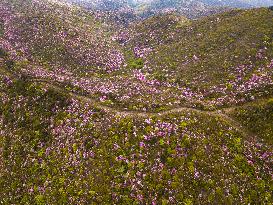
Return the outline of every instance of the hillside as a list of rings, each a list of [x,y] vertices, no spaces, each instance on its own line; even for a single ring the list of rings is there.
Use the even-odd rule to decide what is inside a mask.
[[[118,25],[128,25],[128,23],[147,18],[159,14],[171,12],[175,12],[188,18],[194,19],[218,13],[229,10],[232,8],[243,8],[264,7],[273,6],[273,0],[189,0],[123,0],[114,0],[116,1],[108,0],[65,0],[100,14],[101,19],[114,23],[114,22]]]
[[[266,8],[228,11],[195,20],[189,19],[176,13],[161,14],[117,28],[104,22],[95,14],[65,1],[43,0],[2,0],[0,6],[0,204],[163,204],[272,204],[273,163],[272,158],[273,114],[273,40],[273,12]]]
[[[86,69],[90,72],[94,72],[98,67],[103,70],[109,70],[116,69],[122,62],[122,54],[120,54],[119,48],[114,45],[103,27],[91,14],[84,11],[77,7],[62,3],[56,3],[56,1],[24,1],[1,1],[1,21],[6,26],[5,29],[3,45],[7,50],[14,53],[14,58],[19,58],[25,64],[34,62],[45,65],[50,70],[63,68],[73,70],[79,68],[78,70]]]
[[[129,23],[145,19],[149,17],[171,12],[175,12],[186,17],[194,19],[204,16],[206,16],[228,10],[229,5],[227,2],[223,3],[209,2],[204,2],[197,0],[192,1],[178,0],[179,1],[168,0],[114,0],[116,1],[108,0],[68,0],[66,1],[71,2],[93,12],[98,13],[101,19],[105,21],[114,23],[118,25],[123,25],[127,26]],[[232,4],[234,8],[237,6],[247,8],[249,5],[242,3],[238,3],[236,4]]]
[[[173,101],[179,101],[183,104],[181,97],[187,102],[193,98],[197,101],[201,101],[202,106],[208,107],[213,106],[224,106],[246,102],[252,99],[260,98],[268,95],[272,95],[272,65],[273,49],[272,45],[273,21],[272,23],[273,12],[268,9],[254,9],[252,10],[236,10],[209,17],[203,18],[197,21],[190,21],[166,17],[167,18],[152,18],[147,20],[135,27],[136,33],[133,27],[131,38],[126,42],[129,47],[137,47],[143,51],[148,51],[143,60],[143,66],[140,71],[151,80],[162,82],[171,85],[168,91],[172,91],[181,96],[171,97]],[[173,91],[177,87],[180,91]],[[167,32],[163,32],[165,28]]]

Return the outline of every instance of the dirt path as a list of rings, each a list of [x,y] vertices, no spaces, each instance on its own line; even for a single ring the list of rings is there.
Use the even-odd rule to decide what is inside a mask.
[[[133,117],[148,118],[154,116],[163,116],[171,114],[187,112],[192,112],[196,113],[203,114],[213,117],[218,117],[233,127],[245,137],[249,138],[250,137],[254,137],[255,135],[245,128],[238,122],[229,116],[228,114],[238,107],[243,107],[241,106],[236,106],[229,108],[221,109],[213,111],[208,111],[195,108],[182,107],[170,109],[170,110],[158,112],[150,112],[132,111],[128,111],[110,107],[101,104],[95,100],[89,97],[82,95],[74,93],[70,91],[65,90],[59,86],[55,84],[55,85],[46,81],[37,81],[39,80],[35,81],[38,82],[44,85],[45,87],[54,89],[61,92],[65,92],[70,95],[70,96],[79,100],[85,102],[95,105],[98,108],[110,113],[114,113],[117,115],[125,117],[130,116],[128,117]]]
[[[110,113],[114,113],[117,115],[125,117],[127,116],[134,117],[148,118],[154,116],[163,116],[171,114],[186,112],[191,112],[208,115],[208,116],[217,117],[228,123],[239,131],[243,136],[248,137],[253,137],[255,134],[251,133],[238,122],[229,116],[228,114],[232,113],[235,109],[243,106],[235,106],[221,109],[213,111],[208,111],[195,108],[184,107],[174,108],[169,110],[158,112],[153,112],[147,111],[149,112],[139,111],[129,111],[111,107],[101,104],[96,100],[89,97],[66,90],[55,82],[50,81],[45,79],[38,79],[32,78],[31,81],[39,83],[48,88],[52,88],[60,92],[64,92],[68,94],[72,97],[88,103],[92,104],[98,108]],[[8,72],[4,69],[0,67],[0,71],[12,77],[12,73]],[[249,104],[251,103],[246,103]]]

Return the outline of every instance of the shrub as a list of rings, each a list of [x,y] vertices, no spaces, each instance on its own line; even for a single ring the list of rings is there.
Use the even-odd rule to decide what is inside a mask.
[[[143,68],[144,64],[143,60],[140,58],[133,58],[135,59],[131,59],[128,64],[128,68],[133,69],[139,69]]]
[[[3,36],[4,32],[4,29],[3,22],[0,21],[0,37]]]
[[[0,50],[0,58],[2,58],[6,56],[7,56],[7,54],[1,47]],[[1,35],[1,30],[0,33]]]

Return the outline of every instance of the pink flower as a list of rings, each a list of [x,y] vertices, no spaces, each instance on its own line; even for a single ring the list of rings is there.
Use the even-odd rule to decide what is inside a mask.
[[[30,188],[29,191],[29,193],[33,193],[34,189],[33,191],[33,188]]]
[[[254,165],[253,161],[249,160],[248,159],[248,164],[253,166]]]
[[[140,142],[139,145],[141,147],[145,147],[145,143],[144,142]]]
[[[147,124],[151,124],[151,119],[145,119],[145,121]]]
[[[196,179],[200,177],[200,175],[198,171],[196,170],[195,169],[194,178]]]
[[[102,102],[106,101],[107,97],[105,96],[103,96],[98,99]]]
[[[193,61],[194,60],[196,61],[200,59],[195,55],[193,57]]]
[[[138,200],[141,201],[143,200],[143,195],[142,194],[138,194],[137,197]]]

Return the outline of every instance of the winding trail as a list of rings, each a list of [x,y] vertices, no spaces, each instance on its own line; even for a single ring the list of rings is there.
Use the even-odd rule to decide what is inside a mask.
[[[124,110],[103,105],[96,100],[90,97],[70,91],[66,90],[57,82],[53,82],[47,79],[35,78],[31,77],[30,81],[39,83],[45,87],[53,89],[60,92],[64,92],[74,98],[87,103],[92,104],[98,108],[103,110],[109,113],[114,113],[117,115],[125,117],[132,117],[149,118],[155,116],[165,116],[171,114],[190,112],[206,115],[212,117],[217,117],[229,124],[233,127],[245,137],[249,138],[250,137],[254,137],[256,136],[244,127],[237,121],[228,115],[231,113],[237,108],[243,107],[241,106],[235,106],[227,108],[220,109],[212,111],[204,110],[196,108],[183,107],[173,108],[169,110],[159,112],[143,111],[132,111]],[[0,67],[0,71],[2,71],[2,74],[6,74],[10,77],[16,78],[15,74]],[[251,104],[252,102],[243,105]]]
[[[69,91],[65,90],[60,86],[48,81],[39,79],[33,79],[33,81],[39,83],[48,88],[51,88],[57,91],[66,93],[72,97],[84,102],[92,104],[98,108],[103,110],[109,113],[114,113],[117,115],[125,117],[132,117],[149,118],[155,116],[165,116],[171,114],[190,112],[206,115],[212,117],[217,117],[221,119],[225,122],[229,124],[239,132],[245,137],[249,138],[250,137],[254,137],[256,136],[244,127],[238,122],[228,115],[228,113],[230,113],[236,109],[238,107],[243,107],[241,106],[237,106],[211,111],[203,110],[195,108],[183,107],[174,108],[169,110],[158,112],[150,112],[132,111],[122,110],[117,108],[113,108],[105,105],[100,104],[99,102],[89,97]]]

